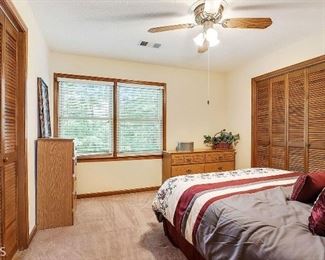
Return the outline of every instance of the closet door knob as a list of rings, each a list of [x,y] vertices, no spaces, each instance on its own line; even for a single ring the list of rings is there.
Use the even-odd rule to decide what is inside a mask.
[[[8,162],[9,160],[9,158],[8,157],[4,157],[3,160],[3,162]]]

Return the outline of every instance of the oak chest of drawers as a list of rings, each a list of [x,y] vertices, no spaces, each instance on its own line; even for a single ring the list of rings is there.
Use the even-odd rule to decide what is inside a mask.
[[[75,182],[76,180],[74,172],[75,164],[74,142],[72,139],[52,138],[42,138],[37,140],[37,230],[73,225],[75,202],[76,197],[75,192]]]
[[[174,151],[168,152],[163,152],[163,175],[162,177],[163,181],[171,177],[182,175],[198,173],[215,172],[234,170],[235,168],[235,151],[231,149],[224,150],[198,150],[191,152],[178,152]]]

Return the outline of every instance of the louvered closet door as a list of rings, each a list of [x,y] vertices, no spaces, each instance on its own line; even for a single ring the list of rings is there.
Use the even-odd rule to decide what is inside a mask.
[[[323,63],[312,67],[308,69],[308,82],[309,104],[308,111],[309,125],[308,129],[309,149],[308,153],[309,161],[309,171],[325,170],[325,63]]]
[[[17,106],[18,65],[17,63],[18,55],[17,51],[18,47],[17,31],[11,24],[8,19],[5,19],[5,29],[3,33],[4,44],[2,50],[4,66],[3,67],[2,74],[4,78],[4,84],[1,89],[1,104],[2,114],[1,123],[2,127],[1,131],[2,157],[3,165],[2,169],[4,177],[4,207],[5,211],[4,216],[4,231],[3,240],[9,260],[17,250],[17,235],[18,231],[17,216],[17,204],[18,200],[17,195],[17,114],[16,116]]]
[[[288,170],[294,171],[305,172],[305,139],[304,135],[305,131],[305,92],[305,70],[298,70],[288,74],[288,94],[289,98],[288,117]]]
[[[272,110],[271,141],[271,168],[286,169],[286,108],[286,82],[285,76],[281,76],[271,79],[271,90]]]
[[[255,145],[255,167],[269,167],[270,147],[270,109],[269,103],[270,101],[270,87],[269,80],[264,80],[256,83],[255,93],[256,101],[256,114],[255,118],[256,122],[255,132],[256,136]]]
[[[4,179],[3,168],[3,164],[2,157],[3,159],[2,142],[2,136],[1,138],[2,132],[2,123],[0,120],[0,130],[1,128],[0,135],[0,140],[1,144],[0,151],[0,247],[4,245],[3,241],[4,221]],[[4,21],[4,15],[0,10],[0,46],[2,46],[3,42]],[[0,50],[0,69],[3,65],[3,52],[1,47]],[[1,76],[0,85],[1,86],[0,90],[2,89],[3,70],[1,69],[0,70],[0,78]],[[0,100],[1,102],[2,96],[2,91],[0,91]],[[1,107],[0,110],[2,110]]]

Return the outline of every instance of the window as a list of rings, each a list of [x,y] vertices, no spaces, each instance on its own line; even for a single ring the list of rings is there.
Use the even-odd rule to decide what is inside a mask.
[[[105,159],[136,158],[145,158],[148,156],[161,156],[162,151],[165,147],[165,84],[159,83],[143,82],[101,78],[59,74],[55,74],[55,135],[64,138],[75,138],[77,157],[87,160]]]
[[[162,142],[163,136],[163,89],[161,88],[149,86],[141,86],[125,84],[118,84],[118,93],[117,134],[117,147],[119,155],[131,154],[152,153],[160,154],[163,148]]]
[[[80,82],[63,79],[59,81],[59,100],[58,123],[59,137],[65,137],[74,138],[76,143],[77,151],[77,155],[106,154],[113,154],[113,84],[104,84],[100,82],[78,81]]]

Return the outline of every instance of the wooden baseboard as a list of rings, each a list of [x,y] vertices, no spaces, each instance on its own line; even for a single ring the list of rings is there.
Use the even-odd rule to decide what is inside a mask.
[[[32,230],[30,234],[29,233],[28,243],[28,247],[30,244],[37,232],[37,228],[36,225],[35,225]]]
[[[131,189],[119,190],[115,191],[101,192],[96,193],[78,194],[77,197],[79,199],[86,198],[90,198],[106,196],[118,195],[131,193],[135,193],[149,191],[153,191],[158,190],[160,186],[153,186],[155,187],[150,187]]]

